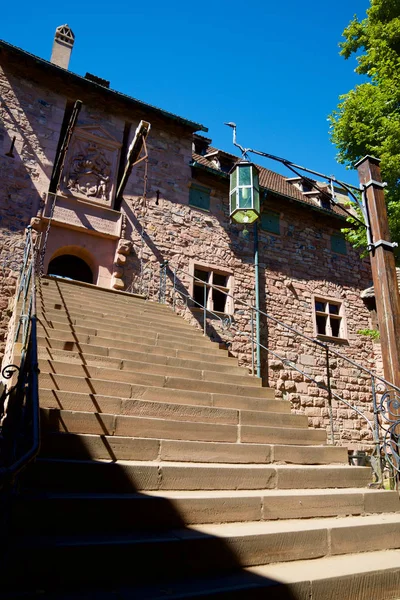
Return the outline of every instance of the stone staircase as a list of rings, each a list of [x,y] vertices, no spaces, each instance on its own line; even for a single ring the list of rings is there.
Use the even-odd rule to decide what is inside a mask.
[[[139,297],[57,279],[43,279],[38,300],[38,319],[42,445],[40,457],[25,476],[12,518],[13,538],[4,597],[30,597],[89,600],[96,599],[260,598],[298,600],[378,600],[399,598],[400,580],[400,505],[397,493],[369,489],[370,468],[347,466],[347,449],[327,446],[325,431],[308,429],[306,416],[291,414],[289,402],[274,398],[274,392],[237,365],[235,360],[163,305],[150,303]]]

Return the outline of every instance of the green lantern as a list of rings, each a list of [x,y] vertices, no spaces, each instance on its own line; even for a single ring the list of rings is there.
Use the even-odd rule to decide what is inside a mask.
[[[234,168],[230,175],[230,216],[233,221],[240,224],[249,224],[255,222],[260,216],[259,172],[255,165],[247,161],[240,161]]]

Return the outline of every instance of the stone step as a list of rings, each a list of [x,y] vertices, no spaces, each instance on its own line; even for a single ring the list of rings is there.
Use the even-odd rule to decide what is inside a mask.
[[[108,288],[104,288],[93,284],[87,284],[83,282],[50,277],[47,276],[37,283],[38,295],[49,293],[60,294],[64,297],[69,294],[72,296],[86,296],[93,300],[102,300],[106,301],[112,299],[116,302],[132,302],[147,303],[148,301],[145,296],[138,294]],[[166,305],[160,304],[161,307]]]
[[[166,577],[197,576],[231,571],[236,568],[269,565],[285,561],[300,561],[351,554],[358,551],[362,542],[365,551],[377,551],[400,548],[400,515],[392,514],[302,520],[197,525],[193,527],[185,527],[163,532],[134,532],[122,535],[65,536],[16,536],[8,576],[15,581],[15,576],[23,571],[25,580],[32,584],[46,581],[51,575],[60,587],[89,584],[93,581],[93,572],[87,565],[106,565],[107,568],[96,569],[96,583],[106,585],[115,584],[115,576],[118,572],[118,583],[131,582],[134,575],[135,583],[148,581],[150,564],[153,582]],[[274,569],[267,569],[264,573],[274,573]],[[263,569],[256,569],[257,574],[263,573]],[[278,579],[276,566],[274,580]]]
[[[166,335],[154,336],[139,335],[141,333],[122,336],[116,334],[111,337],[107,337],[107,335],[91,335],[75,332],[59,330],[51,328],[45,328],[38,322],[38,336],[47,338],[51,340],[54,339],[85,344],[92,344],[99,346],[125,348],[129,350],[133,350],[139,345],[156,346],[158,347],[184,351],[190,353],[194,353],[215,356],[223,355],[223,351],[214,342],[203,340],[198,344],[188,343],[169,338]]]
[[[154,364],[150,362],[142,362],[109,358],[106,360],[86,361],[84,356],[75,355],[75,357],[71,354],[58,360],[48,360],[42,357],[48,355],[44,348],[39,348],[39,367],[41,371],[78,376],[100,377],[124,381],[130,381],[130,374],[135,374],[174,377],[197,381],[212,382],[256,388],[262,388],[262,382],[260,378],[250,376],[245,372],[241,375],[228,374],[215,371],[192,369],[167,365]]]
[[[326,443],[326,432],[322,430],[316,430],[304,428],[297,428],[265,426],[261,427],[207,422],[174,420],[165,418],[151,418],[90,412],[49,409],[41,408],[41,415],[42,426],[46,431],[91,434],[113,436],[151,438],[159,438],[179,440],[222,442],[234,442],[300,445],[317,445]]]
[[[140,416],[141,417],[161,418],[185,421],[249,425],[256,425],[276,427],[307,428],[309,419],[304,415],[256,411],[243,411],[236,409],[210,407],[164,402],[159,402],[152,400],[132,399],[98,396],[40,388],[40,405],[44,408],[60,409],[72,411],[79,411]]]
[[[211,464],[173,462],[129,461],[118,461],[114,462],[52,459],[39,458],[30,468],[25,481],[27,486],[37,490],[64,491],[82,493],[130,493],[139,491],[158,490],[234,490],[263,489],[300,489],[365,487],[371,480],[371,470],[367,467],[354,467],[338,465],[299,466],[274,464],[268,465],[243,465],[219,463]]]
[[[39,358],[44,358],[50,360],[59,360],[75,362],[79,359],[86,364],[91,364],[101,366],[113,365],[121,364],[124,360],[142,363],[146,363],[150,362],[155,365],[160,365],[205,371],[213,371],[226,374],[226,378],[230,375],[240,375],[244,376],[248,374],[246,369],[242,367],[226,365],[198,360],[187,360],[144,352],[126,351],[110,348],[107,355],[74,350],[53,349],[45,346],[44,342],[39,344],[38,351]]]
[[[136,319],[127,319],[121,315],[118,315],[118,319],[106,320],[99,315],[95,315],[92,319],[83,319],[79,317],[74,313],[67,315],[58,315],[54,318],[38,313],[38,321],[42,326],[67,331],[78,331],[90,335],[97,331],[107,332],[124,333],[132,331],[134,333],[140,332],[150,336],[166,333],[171,337],[175,337],[190,340],[191,342],[204,341],[210,343],[209,338],[204,336],[201,331],[189,326],[189,329],[180,327],[176,327],[168,321],[152,323],[148,321],[146,315],[138,315]]]
[[[167,333],[159,333],[155,330],[149,332],[142,328],[132,329],[129,333],[129,329],[119,331],[111,329],[107,330],[100,327],[96,329],[76,326],[72,327],[66,326],[63,328],[58,326],[59,324],[55,323],[56,327],[51,327],[38,320],[37,326],[38,334],[48,337],[76,336],[83,341],[88,337],[98,339],[116,340],[123,342],[134,342],[155,343],[159,341],[171,345],[177,348],[190,350],[193,346],[212,351],[219,351],[219,347],[208,339],[202,336],[196,337],[184,336],[180,334],[175,335]]]
[[[248,568],[244,569],[237,568],[230,573],[213,576],[194,577],[189,580],[180,578],[166,582],[148,584],[144,586],[131,584],[118,589],[118,585],[113,585],[113,591],[108,591],[95,585],[73,592],[51,597],[51,600],[90,600],[98,599],[107,600],[128,600],[182,600],[186,599],[231,600],[399,600],[398,590],[400,586],[400,550],[389,550],[364,553],[355,555],[345,555],[300,561]],[[15,597],[6,595],[7,600]]]
[[[96,337],[88,343],[80,341],[72,335],[61,335],[60,338],[56,337],[48,337],[38,334],[38,346],[44,348],[59,349],[69,351],[77,351],[83,353],[94,354],[98,356],[123,357],[134,357],[134,353],[143,353],[151,356],[155,355],[160,356],[183,360],[212,362],[214,365],[237,366],[237,361],[234,357],[229,357],[227,351],[222,350],[208,352],[198,349],[195,351],[177,350],[169,344],[161,346],[159,341],[156,345],[149,345],[146,341],[140,344],[136,343],[131,344],[122,342],[119,344],[113,340],[109,340],[110,345],[96,345]]]
[[[159,315],[154,313],[151,309],[140,309],[128,310],[124,309],[116,311],[116,305],[107,312],[104,307],[99,310],[92,310],[86,303],[71,305],[70,303],[66,306],[54,301],[46,301],[46,304],[39,307],[37,312],[38,317],[46,321],[51,321],[64,322],[81,325],[93,326],[92,323],[98,324],[99,320],[105,326],[121,326],[126,322],[132,326],[145,321],[148,326],[155,326],[160,328],[167,327],[185,333],[194,333],[198,335],[203,335],[203,330],[195,328],[183,319],[174,314],[173,312]]]
[[[111,291],[103,296],[93,295],[92,291],[88,293],[66,291],[62,291],[62,296],[58,291],[43,289],[38,294],[38,307],[54,306],[55,304],[59,305],[63,308],[71,306],[72,307],[82,305],[93,311],[99,310],[100,312],[103,310],[112,314],[116,307],[124,311],[128,311],[142,310],[151,311],[154,315],[167,316],[174,313],[170,305],[149,301],[143,298],[132,296],[121,297],[115,294]]]
[[[124,382],[113,381],[111,386],[110,380],[95,379],[69,376],[41,372],[40,377],[40,389],[53,389],[55,394],[61,391],[130,399],[135,398],[154,401],[203,406],[213,406],[219,408],[228,408],[255,411],[267,411],[287,413],[291,412],[290,405],[286,400],[274,399],[274,390],[263,388],[266,398],[257,398],[249,396],[237,396],[229,394],[205,392],[178,389],[171,387],[159,387],[150,384],[131,384]]]
[[[129,386],[134,385],[198,392],[235,396],[257,398],[271,398],[273,391],[269,388],[262,388],[249,385],[242,385],[173,376],[159,375],[137,371],[123,371],[115,369],[109,369],[86,365],[76,365],[72,363],[62,363],[51,361],[40,361],[40,386],[49,389],[55,388],[67,391],[86,392],[88,391],[95,394],[116,395],[123,397],[133,397]],[[94,381],[103,383],[97,383],[97,388]],[[113,387],[112,394],[109,388]],[[115,391],[119,389],[124,391]]]
[[[16,532],[29,535],[102,534],[129,533],[142,530],[170,529],[190,525],[217,523],[246,522],[325,517],[387,513],[400,511],[400,502],[397,492],[390,491],[350,489],[342,490],[316,490],[311,491],[301,490],[248,490],[233,492],[198,491],[194,492],[148,492],[144,494],[85,494],[25,493],[18,499],[13,516],[13,526]]]
[[[116,461],[120,460],[171,461],[207,463],[248,464],[267,464],[275,462],[281,463],[315,465],[322,464],[348,464],[348,458],[347,449],[333,446],[309,446],[236,443],[228,443],[185,441],[132,437],[82,434],[54,433],[44,432],[42,437],[41,452],[41,457],[81,460],[91,459]]]

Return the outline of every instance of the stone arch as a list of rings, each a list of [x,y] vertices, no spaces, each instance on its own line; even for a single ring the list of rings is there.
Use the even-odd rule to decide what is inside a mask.
[[[84,248],[77,246],[69,245],[71,246],[65,246],[57,250],[52,256],[48,264],[47,271],[48,275],[56,275],[88,283],[95,284],[97,280],[97,265],[92,255]]]

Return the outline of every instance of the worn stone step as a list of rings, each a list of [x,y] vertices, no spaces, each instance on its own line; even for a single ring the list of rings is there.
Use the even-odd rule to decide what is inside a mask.
[[[399,597],[400,581],[400,550],[379,550],[371,552],[364,551],[358,554],[346,554],[321,558],[312,560],[303,560],[288,564],[283,562],[272,565],[253,567],[246,572],[260,581],[280,581],[280,588],[291,594],[291,598],[298,600],[334,600],[338,599],[355,600],[391,600]],[[154,590],[148,593],[154,594]]]
[[[237,409],[219,408],[164,402],[158,402],[153,400],[131,399],[89,395],[40,388],[40,405],[45,408],[50,408],[77,411],[132,415],[159,418],[171,418],[175,420],[233,424],[263,425],[275,427],[307,428],[308,420],[305,415],[256,411],[242,411]]]
[[[100,346],[126,348],[133,350],[139,345],[147,345],[165,348],[172,348],[175,350],[182,350],[191,353],[199,353],[213,356],[218,355],[222,352],[216,343],[209,341],[201,340],[199,344],[187,343],[184,341],[177,341],[176,338],[172,339],[165,335],[153,336],[140,335],[140,331],[137,335],[133,333],[125,336],[115,334],[111,337],[107,337],[106,332],[103,336],[94,334],[89,335],[84,333],[59,330],[48,327],[44,328],[39,322],[38,327],[38,336],[53,339],[76,342],[84,344],[92,344]]]
[[[230,442],[236,442],[238,438],[238,426],[216,423],[186,422],[163,419],[99,413],[78,412],[52,409],[41,409],[41,418],[42,428],[51,431],[105,435],[114,436],[131,436],[172,439]]]
[[[138,333],[152,337],[156,335],[167,335],[172,338],[181,338],[191,342],[205,342],[210,343],[209,338],[204,336],[200,330],[196,330],[194,327],[187,329],[173,326],[170,322],[158,323],[149,323],[145,315],[138,315],[137,320],[131,320],[125,319],[121,314],[118,320],[111,321],[106,321],[100,316],[85,320],[74,316],[62,318],[43,318],[45,316],[38,314],[38,322],[45,328],[51,328],[66,331],[74,331],[84,333],[91,335],[101,332],[105,336],[110,332],[117,334],[121,334]]]
[[[149,301],[143,298],[127,297],[122,298],[111,293],[103,297],[96,297],[91,293],[79,293],[62,292],[62,296],[57,292],[43,290],[38,295],[38,305],[39,309],[48,307],[52,309],[56,306],[55,310],[74,309],[80,306],[93,312],[97,311],[113,313],[116,308],[124,312],[146,311],[156,316],[165,317],[175,314],[170,305]]]
[[[49,293],[61,294],[64,297],[69,294],[74,297],[79,295],[86,296],[93,300],[99,299],[105,301],[111,299],[116,302],[135,302],[144,303],[148,302],[145,296],[139,294],[102,287],[92,284],[71,280],[62,279],[49,276],[45,276],[37,285],[39,295]],[[161,308],[166,305],[160,304]]]
[[[184,333],[194,333],[198,335],[203,335],[202,330],[195,328],[183,319],[173,313],[165,315],[164,313],[159,315],[148,309],[120,310],[116,313],[116,306],[114,305],[112,311],[108,312],[104,308],[99,310],[91,310],[86,303],[65,306],[57,302],[47,303],[39,308],[37,314],[40,319],[51,322],[70,323],[77,325],[97,326],[100,321],[105,327],[113,326],[122,327],[124,323],[128,323],[132,327],[138,323],[142,324],[145,322],[147,326],[162,328],[168,327],[175,331],[180,331]]]
[[[113,359],[90,361],[86,361],[85,357],[77,355],[75,358],[71,355],[54,360],[47,360],[42,357],[49,353],[39,350],[39,367],[41,371],[78,376],[85,376],[109,378],[124,381],[130,381],[130,374],[153,374],[157,376],[177,377],[197,381],[235,384],[248,387],[261,388],[263,383],[260,378],[248,376],[245,372],[241,375],[229,374],[212,371],[179,367],[127,360]]]
[[[115,393],[124,397],[132,397],[125,392],[129,388],[123,386],[135,385],[191,391],[196,391],[235,396],[240,396],[256,398],[270,398],[273,392],[270,388],[263,388],[250,385],[243,385],[206,380],[160,375],[137,371],[123,371],[115,369],[102,368],[88,365],[76,365],[72,363],[62,363],[51,361],[40,361],[41,376],[40,381],[43,387],[50,389],[55,385],[56,377],[62,377],[64,382],[67,378],[79,380],[72,382],[73,387],[61,387],[57,384],[55,388],[70,391],[84,392],[88,390],[88,385],[86,380],[93,381],[113,382],[112,387],[121,385],[124,392]],[[89,385],[89,390],[93,393],[111,395],[101,383],[101,391]]]
[[[286,445],[206,442],[192,441],[184,441],[133,437],[81,434],[55,433],[44,432],[42,437],[41,456],[49,458],[57,458],[83,460],[92,458],[99,460],[148,460],[238,464],[266,464],[276,462],[281,463],[315,465],[322,464],[348,464],[347,449],[333,446],[306,446]]]
[[[371,469],[366,467],[354,467],[337,465],[299,466],[274,464],[268,465],[241,465],[220,463],[210,464],[196,463],[137,461],[118,461],[114,462],[52,459],[39,458],[30,468],[25,480],[27,486],[36,489],[59,491],[99,493],[116,492],[121,493],[152,490],[235,490],[258,489],[299,489],[364,487],[371,481]]]
[[[115,575],[117,571],[119,584],[132,581],[132,568],[134,564],[136,582],[148,580],[148,568],[150,562],[154,581],[161,576],[175,577],[184,572],[186,576],[219,573],[241,567],[261,566],[285,561],[308,560],[341,555],[347,555],[358,551],[361,542],[365,551],[398,549],[400,545],[400,514],[383,514],[370,516],[353,516],[342,518],[198,525],[154,533],[140,532],[121,535],[65,536],[16,536],[9,575],[14,576],[13,565],[17,565],[15,573],[23,571],[25,580],[39,583],[56,572],[58,586],[91,583],[94,574],[87,564],[104,565],[108,567],[96,570],[96,580],[106,585],[115,582]]]
[[[56,392],[61,391],[124,398],[136,398],[155,401],[208,406],[212,406],[220,408],[234,408],[247,410],[282,412],[291,413],[290,404],[284,400],[274,400],[274,390],[264,387],[265,398],[256,398],[248,396],[236,396],[229,394],[216,393],[177,389],[172,387],[158,387],[151,384],[155,382],[150,379],[150,384],[131,384],[124,382],[113,381],[111,385],[109,380],[76,377],[42,372],[40,376],[40,387],[46,389],[52,389]]]
[[[203,349],[214,351],[219,349],[216,344],[201,335],[198,337],[184,336],[180,334],[174,335],[169,333],[167,328],[165,333],[154,330],[150,332],[141,327],[130,331],[129,328],[123,330],[109,329],[107,330],[99,326],[97,329],[77,326],[69,327],[70,326],[59,327],[59,323],[55,323],[55,327],[51,327],[38,320],[37,326],[38,333],[47,337],[60,337],[60,335],[76,336],[80,339],[87,337],[98,339],[116,340],[122,342],[136,342],[141,340],[145,343],[153,343],[160,342],[166,344],[171,344],[176,348],[178,348],[190,350],[194,345]]]
[[[192,492],[148,492],[144,494],[85,494],[25,493],[18,499],[13,515],[13,524],[15,531],[24,534],[58,535],[63,534],[111,534],[147,530],[166,529],[199,524],[262,521],[299,518],[362,515],[395,512],[400,511],[400,504],[397,492],[352,489],[342,490],[317,490],[310,491],[298,490],[248,490],[233,492],[200,491]]]
[[[126,600],[181,600],[185,599],[230,600],[307,600],[399,600],[398,591],[400,587],[400,550],[387,550],[356,554],[328,557],[262,566],[235,569],[231,572],[213,576],[192,577],[188,580],[181,577],[158,583],[154,582],[146,585],[125,584],[122,588],[115,584],[108,590],[95,584],[70,592],[59,593],[48,600],[92,600],[96,599],[113,600],[117,597]],[[13,600],[17,597],[12,593],[4,595],[5,600]],[[41,591],[37,598],[43,596]]]
[[[227,351],[222,350],[218,350],[218,352],[188,351],[177,350],[170,345],[162,346],[158,343],[157,345],[150,345],[146,342],[140,344],[116,343],[115,340],[110,340],[110,345],[96,345],[95,338],[88,343],[80,341],[72,335],[61,335],[61,337],[48,337],[38,334],[38,344],[39,348],[59,349],[69,351],[77,351],[83,353],[94,354],[98,356],[123,357],[129,357],[138,352],[153,356],[153,355],[174,358],[181,360],[213,362],[216,365],[223,365],[228,367],[232,365],[237,366],[237,361],[234,357],[229,357]]]
[[[126,351],[115,349],[111,349],[105,354],[98,354],[76,350],[66,350],[45,346],[41,343],[38,348],[38,357],[50,360],[58,360],[75,362],[79,360],[87,364],[91,364],[101,366],[114,365],[118,367],[124,360],[142,363],[150,362],[155,365],[167,365],[173,367],[184,368],[204,371],[215,371],[219,373],[224,373],[226,378],[230,375],[239,375],[244,376],[248,374],[245,368],[232,365],[222,365],[199,360],[187,360],[144,352]]]
[[[303,445],[323,444],[326,440],[326,432],[304,428],[287,428],[268,426],[261,427],[241,426],[233,424],[185,421],[163,418],[145,417],[53,409],[41,408],[42,428],[51,431],[104,435],[110,436],[163,438],[177,440],[235,442],[276,444]]]
[[[113,600],[120,598],[126,600],[182,600],[186,599],[231,600],[399,600],[398,590],[400,586],[400,550],[388,550],[357,554],[328,557],[262,566],[235,569],[231,572],[213,576],[192,577],[188,580],[181,577],[158,583],[152,582],[145,585],[126,585],[120,587],[114,584],[112,591],[94,584],[74,592],[58,595],[50,600],[76,600]],[[13,595],[5,595],[6,600],[15,600]]]

